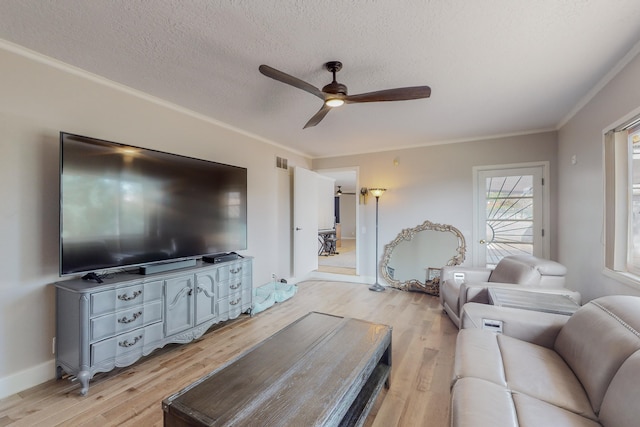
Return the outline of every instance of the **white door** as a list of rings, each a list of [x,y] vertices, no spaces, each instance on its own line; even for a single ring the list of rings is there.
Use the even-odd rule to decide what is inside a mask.
[[[293,189],[293,229],[294,237],[293,252],[294,276],[299,279],[303,277],[310,272],[318,269],[318,206],[317,185],[318,179],[316,173],[300,167],[295,167],[293,173],[294,178]]]
[[[545,229],[548,229],[548,195],[544,192],[545,176],[548,164],[539,164],[507,167],[474,168],[476,184],[473,197],[477,199],[474,232],[474,266],[495,266],[504,256],[522,254],[534,255],[543,258],[549,258],[549,240],[545,234]]]

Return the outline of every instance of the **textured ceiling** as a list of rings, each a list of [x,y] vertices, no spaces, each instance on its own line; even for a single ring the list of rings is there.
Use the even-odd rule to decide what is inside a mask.
[[[239,0],[152,0],[1,0],[0,5],[0,38],[155,96],[312,157],[322,157],[483,138],[558,128],[640,39],[640,1],[636,0],[378,0],[348,2],[341,0],[295,0],[261,1]],[[332,80],[322,64],[330,60],[342,60],[344,67],[337,77],[353,94],[403,86],[430,85],[432,97],[424,100],[346,105],[331,112],[317,127],[302,130],[303,125],[322,106],[317,97],[260,75],[258,65],[265,63],[321,88]]]

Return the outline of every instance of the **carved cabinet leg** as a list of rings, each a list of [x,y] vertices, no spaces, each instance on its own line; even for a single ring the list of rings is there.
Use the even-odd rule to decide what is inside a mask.
[[[80,395],[84,396],[87,394],[89,387],[90,374],[89,371],[79,371],[77,375],[77,379],[79,380],[82,387],[80,391]]]

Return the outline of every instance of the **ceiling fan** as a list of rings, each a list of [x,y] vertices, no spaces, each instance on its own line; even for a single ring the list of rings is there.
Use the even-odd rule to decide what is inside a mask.
[[[266,65],[260,65],[259,70],[263,75],[303,90],[316,96],[323,100],[323,104],[319,111],[305,124],[304,128],[315,126],[323,119],[332,108],[341,106],[344,104],[369,102],[396,101],[426,98],[430,97],[431,91],[430,86],[420,86],[408,87],[384,90],[354,95],[348,95],[346,85],[336,82],[336,73],[342,69],[342,63],[338,61],[330,61],[325,64],[325,68],[333,74],[333,81],[325,86],[321,90],[306,82],[283,72]]]
[[[355,193],[353,192],[343,192],[341,188],[343,186],[339,185],[338,188],[338,189],[335,194],[337,195],[335,196],[350,195],[355,195]]]

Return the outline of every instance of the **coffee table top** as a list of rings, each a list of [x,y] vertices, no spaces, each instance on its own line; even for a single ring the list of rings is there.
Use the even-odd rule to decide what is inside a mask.
[[[537,311],[567,315],[571,315],[580,308],[580,305],[566,295],[508,288],[490,287],[488,290],[490,303],[497,306],[516,308]]]
[[[163,401],[163,409],[167,412],[185,414],[198,425],[216,426],[223,425],[271,425],[294,426],[336,425],[349,409],[350,401],[354,400],[369,375],[377,366],[385,351],[390,350],[391,330],[389,326],[313,312],[299,319],[267,339],[234,361],[212,372],[191,385]]]

